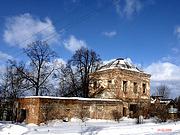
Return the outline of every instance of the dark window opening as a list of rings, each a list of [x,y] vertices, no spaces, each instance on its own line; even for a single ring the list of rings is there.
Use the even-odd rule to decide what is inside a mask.
[[[111,85],[112,81],[113,80],[108,80],[108,84],[109,82]]]
[[[137,93],[138,85],[135,81],[134,83],[133,90],[134,93]]]
[[[108,80],[108,88],[112,88],[112,80]]]
[[[143,86],[143,93],[146,93],[146,84],[144,82],[142,88]]]
[[[125,92],[126,94],[127,90],[127,81],[123,81],[123,92]]]
[[[98,88],[97,87],[97,81],[94,81],[93,86],[94,89]]]

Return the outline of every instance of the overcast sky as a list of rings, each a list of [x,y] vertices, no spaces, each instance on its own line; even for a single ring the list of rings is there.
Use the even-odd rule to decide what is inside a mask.
[[[180,95],[180,7],[180,0],[96,0],[37,0],[1,0],[0,9],[0,67],[1,69],[7,59],[26,60],[21,50],[26,47],[27,44],[35,40],[46,40],[57,53],[61,61],[69,59],[76,50],[83,46],[94,50],[101,56],[102,60],[106,61],[120,57],[125,58],[129,58],[137,65],[142,68],[147,72],[152,74],[151,80],[152,84],[151,87],[153,91],[157,85],[166,84],[172,89],[172,95],[175,96]]]

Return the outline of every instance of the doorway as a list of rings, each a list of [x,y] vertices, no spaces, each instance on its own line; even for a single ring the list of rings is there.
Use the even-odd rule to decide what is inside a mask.
[[[17,122],[23,122],[26,118],[27,113],[26,115],[27,112],[26,109],[21,109],[19,113],[19,121]]]

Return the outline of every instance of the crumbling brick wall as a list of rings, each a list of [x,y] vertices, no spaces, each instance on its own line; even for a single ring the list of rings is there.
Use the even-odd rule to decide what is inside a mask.
[[[119,99],[123,101],[123,116],[129,116],[127,115],[133,116],[133,115],[138,113],[139,115],[138,109],[141,106],[145,106],[145,105],[150,103],[150,75],[140,71],[138,72],[125,69],[113,68],[111,69],[101,70],[90,74],[91,82],[90,80],[89,89],[90,89],[89,96],[95,98],[115,99]]]
[[[86,117],[88,118],[99,119],[114,119],[112,113],[114,110],[118,110],[122,115],[123,108],[123,104],[121,100],[108,100],[92,99],[92,100],[84,98],[60,98],[50,97],[46,98],[40,97],[32,97],[28,98],[23,98],[18,100],[19,106],[19,110],[23,109],[23,108],[27,110],[26,123],[33,123],[37,124],[48,121],[48,120],[59,119],[63,119],[67,118],[69,120],[74,117],[82,119]]]
[[[38,123],[39,119],[39,99],[37,98],[20,98],[15,102],[16,106],[16,109],[15,107],[17,115],[16,117],[16,121],[19,122],[23,121],[23,119],[25,119],[25,122],[28,123]],[[25,118],[24,117],[23,115],[22,117],[22,111],[25,111],[26,114],[24,115],[26,115]]]
[[[131,99],[139,99],[137,98],[144,99],[150,99],[150,75],[142,72],[138,72],[120,69],[108,69],[110,70],[106,70],[95,72],[91,74],[90,75],[91,81],[89,86],[90,90],[89,95],[90,97],[101,98],[116,98],[124,100]],[[123,90],[123,81],[127,83],[126,91]],[[137,91],[134,91],[134,87],[135,83],[137,86]],[[143,91],[143,84],[145,88],[145,89],[144,93]]]

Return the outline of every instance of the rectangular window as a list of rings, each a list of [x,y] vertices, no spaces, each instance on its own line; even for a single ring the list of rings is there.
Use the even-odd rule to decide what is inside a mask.
[[[144,82],[142,86],[143,90],[143,93],[146,93],[146,84]]]
[[[112,80],[108,80],[108,88],[111,88],[112,86]]]
[[[93,84],[93,89],[96,89],[97,87],[97,81],[94,81]]]
[[[108,80],[108,83],[111,84],[112,82],[112,80]]]
[[[125,92],[126,94],[127,90],[127,81],[123,81],[123,92]]]
[[[137,93],[138,85],[136,82],[134,82],[133,87],[133,92],[136,93]]]

